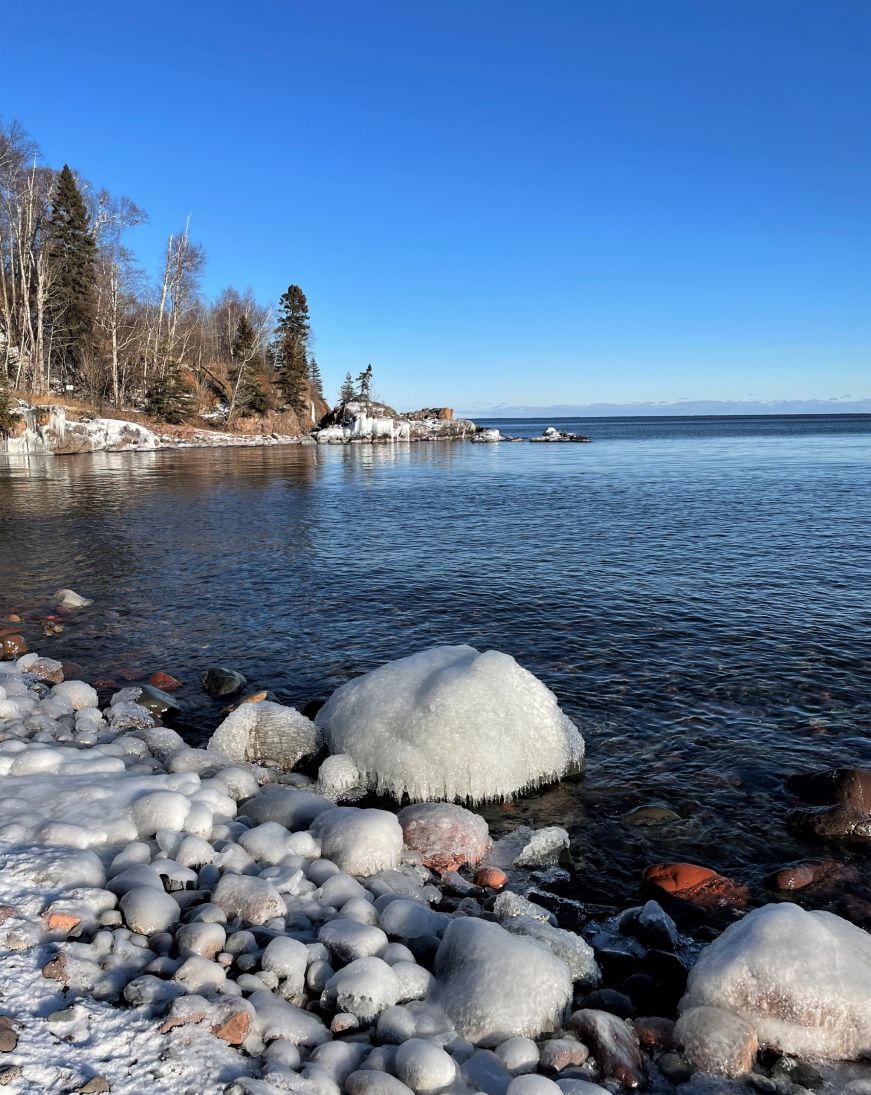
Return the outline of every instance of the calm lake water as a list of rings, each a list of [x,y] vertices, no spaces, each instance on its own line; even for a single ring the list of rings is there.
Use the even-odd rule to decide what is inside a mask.
[[[464,642],[508,652],[548,683],[587,738],[588,766],[584,777],[487,812],[497,831],[526,820],[565,824],[586,864],[585,896],[615,903],[634,896],[641,868],[662,858],[706,862],[755,888],[768,869],[815,850],[794,840],[784,825],[783,774],[833,764],[871,764],[871,416],[802,417],[569,420],[555,425],[594,437],[594,445],[435,444],[206,450],[0,460],[0,610],[37,614],[56,587],[69,586],[96,600],[52,639],[30,626],[31,645],[52,656],[74,658],[95,678],[163,669],[187,680],[184,731],[201,741],[218,721],[220,704],[200,695],[197,676],[209,664],[227,664],[296,706],[321,697],[356,673],[433,644]],[[620,816],[638,804],[670,805],[684,820],[661,829],[632,829]],[[554,422],[496,422],[507,434],[532,436]]]

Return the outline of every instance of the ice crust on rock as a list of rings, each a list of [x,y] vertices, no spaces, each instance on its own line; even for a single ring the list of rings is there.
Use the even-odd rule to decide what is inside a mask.
[[[704,950],[690,974],[681,1012],[702,1006],[719,1008],[739,1016],[755,1027],[760,1045],[784,1053],[813,1058],[854,1059],[871,1053],[871,935],[833,913],[822,911],[806,911],[796,905],[784,903],[762,906],[732,925]]]
[[[406,845],[421,854],[425,865],[442,873],[457,869],[464,865],[476,866],[492,845],[487,824],[483,818],[458,805],[442,802],[413,804],[400,811],[398,815]]]
[[[208,749],[216,750],[238,763],[249,762],[290,770],[303,758],[319,751],[321,744],[321,735],[316,725],[294,708],[264,700],[256,703],[243,703],[220,724],[208,743]]]
[[[348,807],[336,807],[318,814],[311,826],[311,833],[320,843],[323,856],[338,865],[340,869],[352,875],[367,876],[399,866],[403,848],[403,839],[401,826],[393,814],[383,810]]]
[[[460,918],[450,922],[437,952],[434,969],[435,980],[429,997],[440,1003],[460,1034],[475,1042],[500,1043],[513,1036],[535,1037],[558,1027],[572,998],[572,982],[568,967],[539,942],[513,935],[498,925],[472,918]]]
[[[337,973],[327,982],[323,995],[325,1002],[331,1002],[338,1010],[350,1013],[363,1022],[371,1022],[385,1009],[397,1003],[400,992],[399,982],[391,967],[377,957],[367,957],[352,961]]]
[[[585,748],[579,730],[559,708],[555,695],[510,656],[496,651],[480,652],[466,645],[438,647],[389,663],[338,688],[315,718],[325,731],[332,751],[351,755],[368,786],[399,799],[405,793],[414,801],[443,799],[481,801],[501,798],[559,778],[582,762]]]

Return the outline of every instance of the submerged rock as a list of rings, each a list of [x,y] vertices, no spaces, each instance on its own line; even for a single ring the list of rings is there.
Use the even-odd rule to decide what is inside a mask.
[[[468,646],[438,647],[387,664],[338,688],[315,718],[326,733],[332,750],[350,755],[371,788],[398,798],[407,793],[412,800],[465,799],[476,801],[500,798],[558,778],[582,763],[584,748],[580,732],[560,709],[554,694],[509,656],[492,650],[483,654]]]
[[[247,684],[247,680],[241,673],[221,667],[211,667],[201,676],[201,684],[204,691],[209,695],[215,697],[220,697],[232,695],[238,692]]]
[[[741,907],[746,904],[748,894],[747,887],[741,885],[709,868],[687,863],[667,863],[651,866],[644,871],[644,881],[671,896],[703,907],[732,906]]]
[[[681,1001],[681,1013],[700,1007],[721,1008],[749,1022],[756,1031],[760,1045],[784,1053],[813,1058],[853,1059],[871,1053],[871,935],[833,914],[821,911],[809,912],[787,903],[766,905],[731,926],[703,952],[689,977],[686,997]]]
[[[792,826],[807,835],[823,838],[871,837],[871,769],[855,768],[837,768],[790,777],[786,782],[787,789],[803,801],[814,805],[817,809],[802,809],[791,812],[789,819]]]

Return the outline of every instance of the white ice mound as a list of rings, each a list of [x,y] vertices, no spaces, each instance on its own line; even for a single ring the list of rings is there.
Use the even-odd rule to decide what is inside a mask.
[[[755,1027],[760,1045],[787,1054],[812,1058],[854,1059],[871,1053],[871,935],[838,916],[824,911],[808,911],[787,903],[765,905],[729,927],[703,953],[690,974],[686,996],[681,1002],[681,1012],[701,1006],[716,1007],[742,1017]]]
[[[320,747],[320,734],[314,723],[294,708],[268,701],[243,703],[219,725],[208,744],[208,748],[222,753],[238,763],[254,763],[286,769],[291,769],[304,757],[317,752]]]
[[[389,663],[340,687],[316,716],[317,725],[325,730],[331,751],[350,755],[368,786],[399,799],[405,793],[414,801],[439,799],[479,801],[502,798],[531,787],[557,779],[581,763],[584,753],[583,739],[572,721],[562,712],[552,691],[508,655],[495,651],[481,653],[467,645],[438,647]]]
[[[474,918],[461,918],[450,922],[437,952],[434,967],[435,981],[429,997],[441,1004],[460,1035],[473,1041],[496,1045],[509,1037],[521,1036],[533,1038],[557,1028],[572,997],[572,982],[568,967],[540,942],[513,935],[498,925]]]

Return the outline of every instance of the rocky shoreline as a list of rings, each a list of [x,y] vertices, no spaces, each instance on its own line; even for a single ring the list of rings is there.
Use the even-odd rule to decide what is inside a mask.
[[[706,866],[656,863],[645,871],[639,903],[617,912],[585,903],[583,873],[562,827],[520,828],[496,841],[472,803],[510,797],[582,766],[584,740],[545,686],[505,654],[444,646],[393,662],[342,686],[323,704],[296,711],[263,692],[248,694],[244,676],[221,666],[203,666],[202,689],[229,706],[205,748],[193,748],[172,726],[180,714],[176,679],[162,666],[141,682],[83,681],[78,667],[28,652],[19,617],[0,619],[0,898],[0,1083],[23,1092],[191,1092],[416,1095],[591,1095],[643,1089],[659,1094],[871,1092],[871,959],[871,936],[847,919],[782,899],[746,912],[747,889]],[[812,774],[792,784],[805,803],[795,821],[831,838],[866,838],[871,826],[871,772],[859,769]],[[837,865],[821,859],[783,869],[782,895],[837,877]],[[55,619],[87,611],[91,602],[70,589],[57,591]],[[657,824],[656,807],[640,807],[635,824]]]

